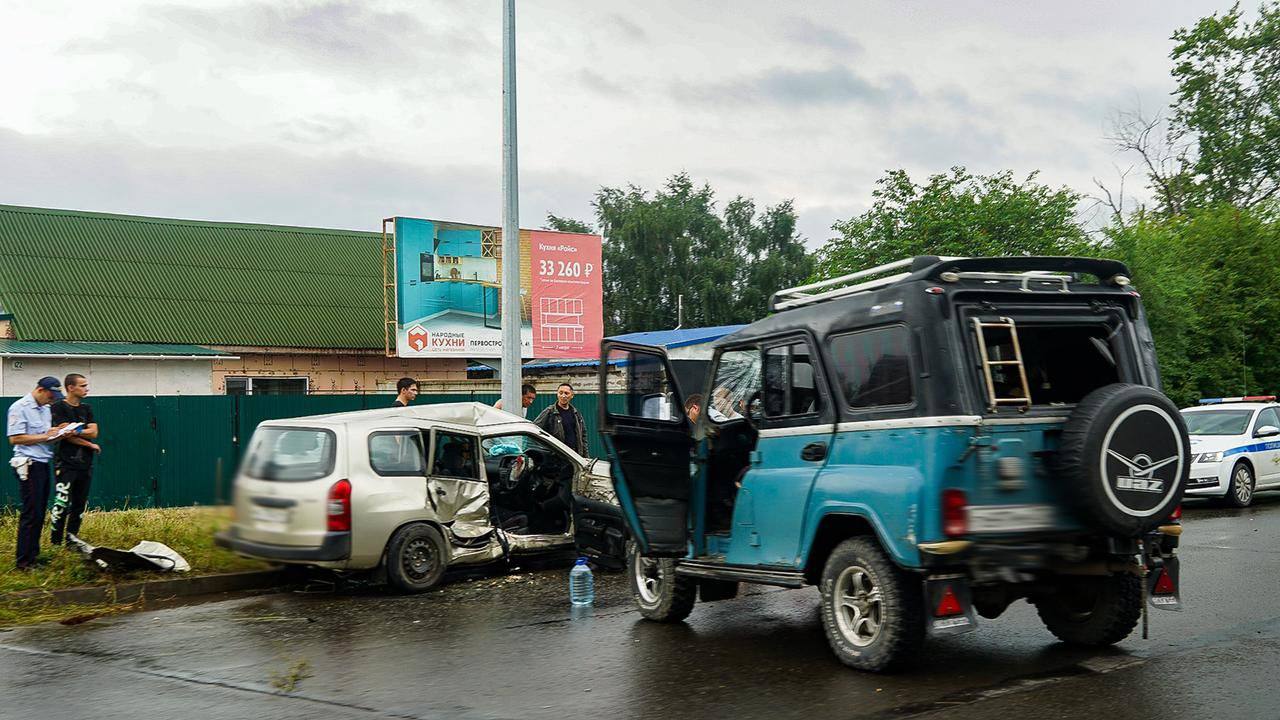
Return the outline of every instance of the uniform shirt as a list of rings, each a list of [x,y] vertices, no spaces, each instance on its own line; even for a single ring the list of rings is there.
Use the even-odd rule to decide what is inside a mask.
[[[58,445],[55,454],[58,466],[83,470],[91,468],[95,452],[90,448],[69,442],[64,439]],[[95,421],[91,407],[88,403],[83,402],[74,406],[64,400],[53,403],[50,407],[52,422],[56,424],[82,422],[86,427]]]
[[[39,405],[30,392],[18,400],[9,407],[7,418],[7,436],[22,435],[37,435],[47,433],[52,425],[50,407]],[[52,443],[41,443],[33,445],[14,445],[13,450],[15,457],[28,457],[37,462],[49,462],[53,455]]]

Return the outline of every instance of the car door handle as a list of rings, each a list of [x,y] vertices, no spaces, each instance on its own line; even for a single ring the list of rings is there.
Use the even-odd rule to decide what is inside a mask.
[[[801,450],[801,459],[807,461],[820,461],[825,459],[827,455],[828,446],[826,442],[815,442],[807,445]]]

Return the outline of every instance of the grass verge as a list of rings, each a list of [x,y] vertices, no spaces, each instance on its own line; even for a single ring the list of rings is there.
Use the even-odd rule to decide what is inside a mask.
[[[79,551],[48,546],[48,524],[41,532],[41,557],[45,564],[31,571],[19,572],[13,566],[19,514],[11,511],[0,513],[0,572],[0,595],[27,590],[55,590],[68,588],[240,571],[267,569],[266,563],[240,557],[213,544],[214,533],[230,525],[232,518],[229,506],[161,508],[86,512],[79,536],[90,544],[127,550],[143,539],[165,543],[184,557],[192,567],[190,573],[137,572],[122,574],[109,574],[88,563]],[[79,617],[96,616],[135,609],[137,605],[79,606],[57,605],[37,600],[17,601],[4,599],[0,601],[0,626],[51,621],[72,621]]]

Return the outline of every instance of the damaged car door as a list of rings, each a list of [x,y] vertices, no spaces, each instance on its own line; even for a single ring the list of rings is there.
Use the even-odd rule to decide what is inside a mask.
[[[450,540],[456,545],[468,545],[491,534],[488,487],[480,472],[479,440],[476,436],[452,430],[432,429],[429,435],[429,472],[426,479],[426,502],[440,524],[451,535]]]

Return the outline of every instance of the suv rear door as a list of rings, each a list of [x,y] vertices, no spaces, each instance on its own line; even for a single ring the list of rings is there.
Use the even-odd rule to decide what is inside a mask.
[[[339,461],[339,435],[333,428],[274,425],[262,424],[254,433],[237,479],[235,500],[238,536],[252,542],[285,546],[321,546],[328,530],[326,503],[330,489],[338,479],[346,477]]]
[[[691,438],[680,392],[664,351],[654,347],[607,341],[601,344],[600,387],[606,396],[600,406],[601,431],[610,458],[614,485],[624,517],[643,556],[683,557],[687,552],[689,505],[691,494],[690,461]],[[622,367],[626,390],[609,391],[608,368],[615,365]]]

